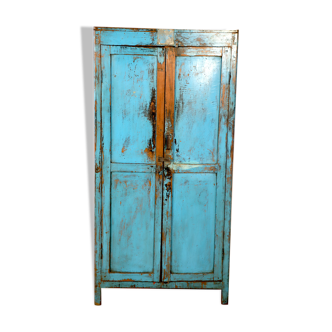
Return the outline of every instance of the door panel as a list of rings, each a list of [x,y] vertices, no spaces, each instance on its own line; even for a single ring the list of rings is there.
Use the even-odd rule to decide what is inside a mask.
[[[173,175],[173,182],[172,231],[171,240],[172,246],[171,273],[212,273],[214,268],[214,245],[215,223],[216,174],[188,173],[179,173]]]
[[[111,211],[111,226],[110,230],[111,236],[111,257],[110,268],[111,272],[153,272],[154,236],[154,202],[154,196],[155,178],[153,173],[124,173],[113,172],[111,194],[112,198]]]
[[[102,281],[160,281],[160,266],[162,177],[159,173],[160,163],[156,162],[157,157],[162,155],[161,145],[163,140],[164,98],[164,75],[165,71],[164,50],[160,48],[101,46],[102,88],[102,194],[103,200],[102,223]]]
[[[175,68],[175,90],[174,129],[174,147],[175,151],[174,158],[174,163],[192,163],[196,164],[211,163],[215,163],[217,158],[218,121],[220,93],[221,57],[191,56],[177,56]]]
[[[157,60],[157,56],[147,55],[120,54],[111,56],[111,95],[112,111],[111,115],[112,131],[112,162],[123,163],[149,163],[155,161],[155,148],[156,144],[155,140],[156,106]]]
[[[226,152],[227,117],[228,113],[226,103],[229,80],[229,64],[230,60],[228,54],[224,57],[223,48],[188,48],[182,47],[175,51],[167,49],[166,60],[166,98],[174,100],[174,104],[166,100],[165,134],[171,142],[170,149],[165,148],[164,154],[169,158],[170,162],[165,164],[164,180],[163,221],[163,257],[162,277],[163,281],[187,281],[222,280],[222,255],[224,212]]]

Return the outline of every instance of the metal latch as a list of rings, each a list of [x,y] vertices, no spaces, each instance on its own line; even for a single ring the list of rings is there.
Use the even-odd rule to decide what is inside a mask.
[[[163,161],[170,162],[171,162],[171,159],[166,157],[167,158],[162,157],[158,157],[158,161],[161,162],[165,162]]]

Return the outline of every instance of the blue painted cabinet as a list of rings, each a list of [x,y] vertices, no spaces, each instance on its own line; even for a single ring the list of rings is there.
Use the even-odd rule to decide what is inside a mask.
[[[95,156],[96,160],[95,223],[95,304],[101,304],[101,288],[113,287],[222,289],[222,304],[228,304],[231,206],[236,76],[237,60],[238,31],[161,30],[149,29],[95,28]]]

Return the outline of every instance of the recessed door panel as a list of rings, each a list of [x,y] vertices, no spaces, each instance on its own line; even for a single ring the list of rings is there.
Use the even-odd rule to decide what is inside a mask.
[[[110,59],[111,63],[111,111],[112,139],[111,149],[112,153],[112,162],[123,163],[150,163],[155,161],[156,135],[155,131],[156,117],[157,70],[157,57],[149,54],[145,55],[131,54],[112,54]]]
[[[171,273],[213,273],[214,265],[214,239],[215,235],[216,179],[216,174],[189,173],[178,173],[173,175],[172,224],[171,250],[172,254],[171,267]]]
[[[146,272],[151,273],[153,269],[154,237],[155,189],[155,178],[153,173],[125,173],[112,172],[112,179],[111,196],[113,197],[111,205],[111,251],[110,268],[111,272]]]
[[[220,95],[221,57],[209,56],[211,57],[199,56],[177,56],[175,64],[175,97],[174,120],[174,162],[179,163],[187,163],[202,164],[215,163],[217,159],[218,131],[218,122]]]

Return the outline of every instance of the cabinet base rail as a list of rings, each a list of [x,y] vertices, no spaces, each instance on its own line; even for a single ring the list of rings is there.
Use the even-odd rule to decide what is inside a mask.
[[[113,282],[105,281],[101,281],[99,285],[96,285],[95,290],[95,305],[101,305],[101,288],[136,288],[140,289],[144,288],[159,289],[202,289],[223,290],[223,283],[221,282],[198,281],[194,282],[185,281],[181,282],[170,282],[166,283],[162,282],[143,282],[129,281],[123,282],[111,281]],[[222,304],[228,304],[228,298],[223,298],[222,296],[221,301]],[[227,290],[225,293],[228,294]]]

